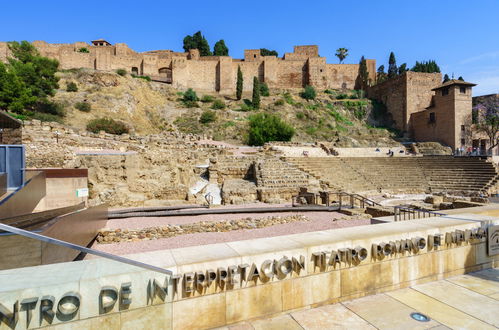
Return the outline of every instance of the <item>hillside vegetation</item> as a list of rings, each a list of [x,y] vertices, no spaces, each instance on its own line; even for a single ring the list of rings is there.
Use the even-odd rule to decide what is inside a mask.
[[[252,110],[251,93],[243,94],[242,100],[236,100],[234,96],[224,97],[214,93],[196,93],[192,91],[178,91],[165,84],[111,72],[97,72],[90,70],[71,70],[58,73],[59,85],[53,100],[64,106],[66,114],[62,120],[68,125],[81,129],[86,129],[88,122],[100,118],[111,118],[125,123],[131,131],[141,134],[151,134],[165,130],[211,136],[215,139],[236,143],[247,143],[248,137],[249,117],[259,113],[266,113],[275,115],[294,128],[295,133],[292,140],[298,142],[332,141],[341,147],[394,145],[395,133],[379,126],[390,126],[384,106],[362,97],[362,91],[338,91],[334,90],[316,91],[315,99],[307,100],[303,98],[302,91],[270,90],[269,96],[261,96],[259,110]]]

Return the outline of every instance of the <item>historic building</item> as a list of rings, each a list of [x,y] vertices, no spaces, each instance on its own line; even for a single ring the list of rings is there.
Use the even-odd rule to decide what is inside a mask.
[[[470,147],[483,153],[488,149],[488,139],[480,134],[473,133],[471,120],[472,110],[472,88],[475,84],[459,80],[452,80],[442,83],[442,75],[438,73],[423,73],[409,71],[403,74],[368,88],[368,96],[385,104],[396,128],[416,141],[435,141],[451,147],[455,150],[461,148],[466,150]]]
[[[331,88],[355,89],[359,66],[358,64],[332,64],[326,63],[326,58],[320,56],[318,46],[294,46],[294,53],[287,53],[281,58],[274,56],[261,56],[259,49],[245,50],[245,59],[235,59],[229,56],[207,56],[201,57],[198,50],[194,49],[187,52],[174,52],[170,50],[159,50],[137,53],[123,43],[112,44],[102,39],[92,41],[91,45],[84,42],[78,42],[71,44],[50,44],[43,41],[36,41],[32,43],[43,56],[59,60],[61,69],[85,68],[99,70],[109,70],[126,69],[130,74],[150,76],[154,80],[170,83],[177,88],[192,88],[203,91],[216,91],[222,93],[231,93],[235,91],[238,67],[242,69],[244,80],[243,89],[251,92],[253,77],[257,77],[271,88],[302,88],[307,85],[322,89]],[[376,65],[375,60],[367,60],[368,71],[371,79],[375,80]],[[7,43],[0,43],[0,60],[5,61],[9,53]]]

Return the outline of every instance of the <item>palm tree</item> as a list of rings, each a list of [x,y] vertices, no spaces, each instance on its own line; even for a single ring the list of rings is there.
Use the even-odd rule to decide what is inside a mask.
[[[344,48],[337,48],[335,56],[339,57],[340,63],[342,63],[344,59],[348,56],[348,49]]]

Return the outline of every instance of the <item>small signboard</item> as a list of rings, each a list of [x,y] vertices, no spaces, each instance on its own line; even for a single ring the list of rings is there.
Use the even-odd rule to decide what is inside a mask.
[[[499,225],[495,225],[488,228],[488,255],[490,256],[499,255]]]
[[[89,191],[88,188],[81,188],[76,190],[76,196],[79,197],[87,197],[89,195]]]

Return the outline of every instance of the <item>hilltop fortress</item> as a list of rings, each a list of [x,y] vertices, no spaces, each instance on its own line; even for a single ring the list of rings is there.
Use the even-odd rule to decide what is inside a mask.
[[[188,52],[176,52],[169,50],[157,50],[138,53],[133,50],[123,43],[111,44],[103,39],[93,41],[89,44],[84,42],[78,42],[71,44],[50,44],[43,41],[36,41],[32,44],[38,49],[41,55],[58,60],[62,69],[83,68],[107,71],[111,70],[124,69],[132,74],[149,76],[154,80],[171,83],[173,87],[182,89],[189,88],[205,91],[214,91],[227,94],[235,91],[238,66],[242,70],[244,78],[243,90],[252,91],[252,78],[257,77],[262,81],[266,82],[270,88],[302,88],[307,85],[323,89],[329,88],[338,89],[354,89],[358,72],[359,64],[328,64],[325,57],[320,57],[318,46],[294,46],[294,53],[286,53],[282,59],[275,56],[260,56],[260,49],[246,50],[244,59],[235,59],[229,56],[207,56],[201,57],[197,49],[193,49]],[[4,62],[9,55],[8,43],[0,42],[0,60]],[[368,71],[371,79],[375,80],[376,70],[376,60],[367,60]]]
[[[357,82],[359,71],[359,64],[326,64],[326,57],[319,56],[319,49],[317,45],[295,46],[293,53],[285,53],[281,59],[275,56],[261,56],[259,49],[245,50],[243,59],[235,59],[229,56],[200,56],[198,49],[192,49],[187,52],[175,52],[171,50],[157,50],[138,53],[123,43],[112,44],[102,39],[91,41],[91,43],[77,42],[70,44],[52,44],[42,41],[32,42],[41,55],[58,60],[62,69],[84,68],[105,71],[123,69],[131,74],[149,76],[154,80],[170,84],[175,88],[182,89],[192,88],[199,91],[216,92],[227,95],[235,92],[238,67],[242,69],[244,80],[243,91],[251,91],[253,87],[252,77],[256,77],[273,89],[300,89],[308,85],[321,89],[359,89]],[[470,147],[486,152],[489,143],[483,135],[473,134],[471,128],[472,88],[475,84],[457,80],[453,80],[442,84],[442,74],[436,73],[406,72],[380,83],[376,83],[376,61],[372,59],[366,60],[369,77],[372,84],[366,91],[369,98],[374,99],[386,105],[388,113],[393,121],[393,126],[416,141],[437,141],[455,149]],[[0,42],[0,61],[5,62],[10,55],[7,42]]]

